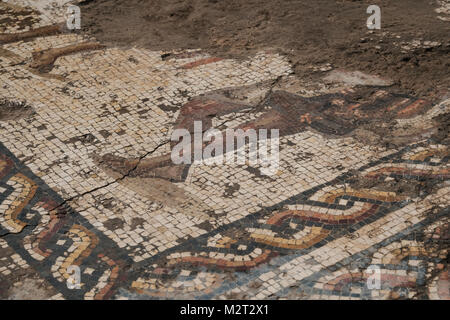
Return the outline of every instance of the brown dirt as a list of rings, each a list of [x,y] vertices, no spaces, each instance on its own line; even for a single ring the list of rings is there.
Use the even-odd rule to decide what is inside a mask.
[[[23,32],[15,33],[0,34],[0,44],[6,44],[15,42],[34,38],[40,36],[46,36],[53,35],[61,33],[62,29],[59,25],[52,25],[38,28]]]
[[[216,56],[241,58],[262,50],[273,49],[287,55],[293,64],[297,75],[304,78],[313,80],[323,76],[323,72],[315,71],[318,65],[330,63],[333,68],[361,71],[392,79],[395,86],[410,94],[438,98],[447,92],[449,87],[450,47],[449,41],[450,23],[437,19],[435,1],[387,0],[360,1],[353,0],[195,0],[187,2],[180,0],[86,0],[81,3],[84,29],[106,44],[126,46],[137,46],[166,51],[189,48],[200,48]],[[366,10],[369,4],[378,4],[381,8],[381,30],[367,30],[366,23],[368,16]],[[405,50],[402,45],[418,39],[420,44]],[[439,43],[429,46],[423,46],[425,40]]]

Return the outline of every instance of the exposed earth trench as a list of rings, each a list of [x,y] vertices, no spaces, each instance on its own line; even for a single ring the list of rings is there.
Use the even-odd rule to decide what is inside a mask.
[[[300,77],[314,79],[321,76],[321,71],[314,72],[314,67],[329,64],[334,68],[361,71],[394,80],[394,86],[401,88],[403,92],[419,96],[441,97],[449,92],[450,72],[450,23],[436,18],[437,4],[429,1],[389,0],[360,1],[354,0],[319,0],[315,1],[301,0],[226,0],[222,1],[206,0],[181,1],[177,0],[89,0],[81,3],[83,12],[84,30],[106,43],[125,46],[140,46],[156,50],[195,49],[200,48],[215,55],[224,57],[245,58],[258,51],[272,49],[287,55],[295,68],[295,74]],[[369,4],[379,5],[381,9],[381,30],[369,30],[364,26],[369,15],[365,12]],[[411,45],[413,41],[419,41],[419,46]]]

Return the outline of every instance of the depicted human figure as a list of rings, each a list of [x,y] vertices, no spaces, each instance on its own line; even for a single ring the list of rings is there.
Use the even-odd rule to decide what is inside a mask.
[[[241,124],[235,128],[245,131],[249,129],[278,129],[280,137],[298,133],[310,128],[331,137],[347,135],[363,124],[378,120],[387,121],[397,118],[405,118],[413,116],[419,113],[429,105],[427,101],[410,97],[405,95],[391,93],[380,87],[361,87],[353,89],[349,89],[336,93],[322,95],[314,97],[306,97],[280,90],[271,92],[262,103],[255,107],[246,104],[233,102],[229,98],[215,94],[196,97],[182,106],[175,124],[174,129],[185,129],[194,134],[194,121],[201,121],[203,132],[211,128],[213,118],[250,109],[254,113],[263,113],[254,120]],[[185,180],[190,164],[173,164],[170,153],[165,155],[142,160],[134,158],[128,159],[108,154],[103,156],[102,161],[111,169],[119,173],[142,177],[154,177],[177,182]],[[171,149],[178,143],[171,141]],[[224,131],[222,140],[227,141]]]

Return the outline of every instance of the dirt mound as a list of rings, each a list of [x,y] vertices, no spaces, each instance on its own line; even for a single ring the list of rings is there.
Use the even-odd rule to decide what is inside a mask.
[[[362,71],[393,79],[396,85],[411,94],[433,96],[447,91],[450,78],[447,71],[450,66],[449,57],[450,49],[448,37],[450,27],[448,22],[437,19],[436,6],[428,1],[389,0],[374,0],[369,3],[381,6],[381,30],[368,30],[366,26],[368,2],[347,0],[220,0],[195,0],[187,2],[178,0],[86,0],[81,3],[83,28],[106,44],[130,46],[140,46],[158,50],[201,48],[217,56],[240,58],[260,50],[275,49],[289,56],[295,67],[296,74],[302,77],[318,77],[321,73],[313,70],[319,65],[329,63],[335,68]]]

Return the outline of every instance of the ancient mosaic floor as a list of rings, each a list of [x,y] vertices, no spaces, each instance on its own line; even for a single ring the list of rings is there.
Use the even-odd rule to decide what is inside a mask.
[[[342,73],[330,75],[345,80],[310,84],[294,77],[288,60],[268,50],[246,60],[219,59],[196,50],[177,52],[154,52],[143,49],[107,48],[77,33],[61,32],[51,26],[61,21],[65,1],[55,1],[53,6],[44,6],[37,0],[33,11],[24,7],[29,1],[19,0],[0,4],[0,150],[0,298],[91,299],[449,299],[448,256],[450,187],[449,148],[432,139],[436,119],[450,111],[450,98],[434,104],[419,98],[391,92],[382,79]],[[170,152],[169,136],[174,128],[189,127],[195,119],[218,129],[241,127],[261,128],[265,125],[280,129],[280,167],[275,176],[263,176],[259,166],[239,165],[154,166]],[[366,125],[374,122],[382,133],[387,128],[408,143],[396,148],[375,142]],[[381,289],[369,290],[366,285],[369,265],[381,268]],[[66,284],[72,264],[81,267],[81,289],[69,289]],[[352,87],[355,79],[369,86]]]

